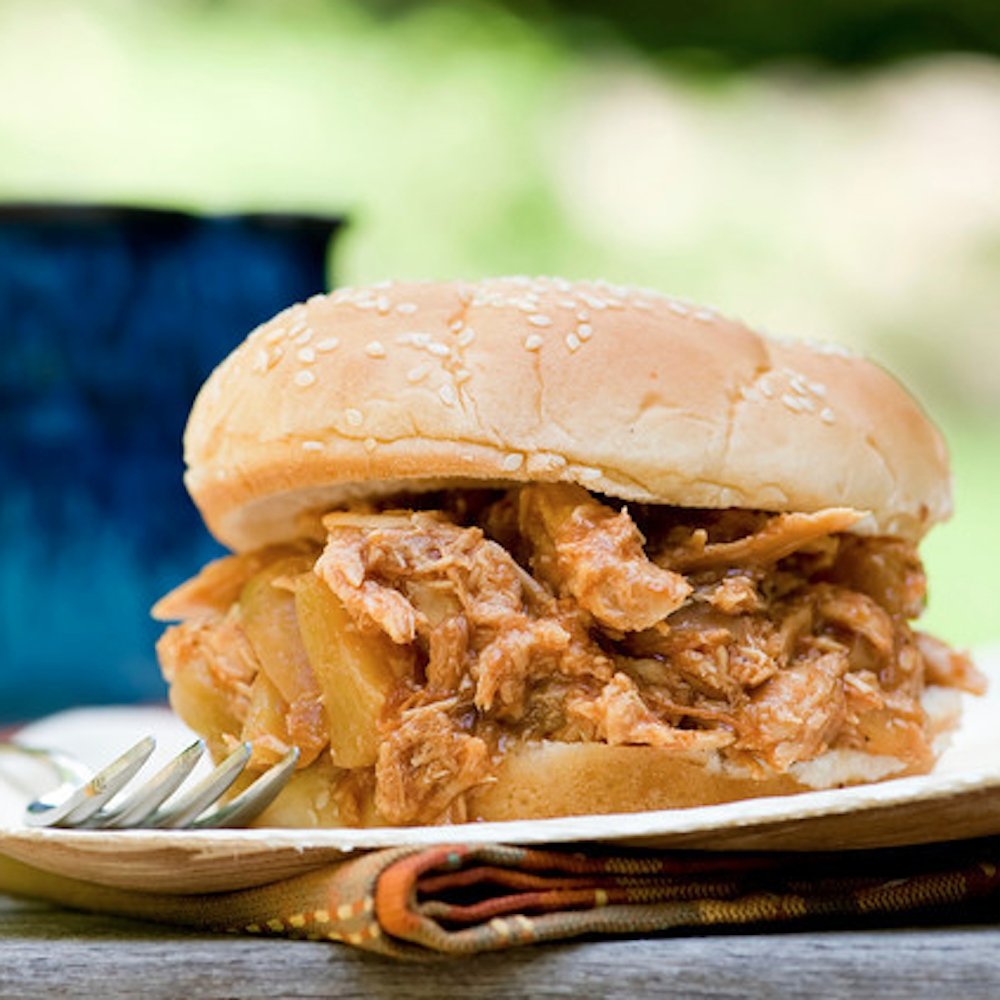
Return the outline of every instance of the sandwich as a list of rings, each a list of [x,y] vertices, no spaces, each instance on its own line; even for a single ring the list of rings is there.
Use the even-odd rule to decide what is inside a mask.
[[[253,745],[253,767],[266,768],[295,746],[301,754],[294,780],[260,821],[269,825],[324,827],[436,824],[679,808],[856,784],[928,772],[959,719],[961,691],[981,692],[985,683],[967,657],[914,627],[927,593],[917,543],[951,511],[948,459],[942,438],[911,396],[879,366],[831,345],[776,339],[706,308],[649,291],[594,282],[517,278],[461,283],[401,283],[342,289],[295,304],[255,330],[210,376],[195,402],[185,434],[186,485],[212,534],[232,551],[159,601],[153,614],[172,623],[156,646],[174,710],[220,755],[243,741]]]

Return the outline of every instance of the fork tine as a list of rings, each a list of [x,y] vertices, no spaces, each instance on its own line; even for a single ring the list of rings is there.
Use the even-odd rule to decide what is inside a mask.
[[[199,782],[189,791],[179,797],[177,802],[168,808],[152,814],[144,825],[152,827],[177,829],[187,826],[224,793],[236,780],[244,769],[252,751],[250,743],[243,743],[206,777]]]
[[[117,829],[140,826],[176,791],[198,763],[205,751],[205,742],[199,739],[174,758],[153,777],[143,784],[117,808],[110,812],[99,812],[87,822],[89,828]]]
[[[228,828],[246,825],[270,805],[285,786],[294,770],[301,753],[297,747],[293,747],[283,758],[258,777],[252,784],[229,802],[214,809],[197,819],[190,825],[194,828]]]
[[[80,825],[93,815],[123,787],[141,768],[155,748],[155,740],[150,736],[140,741],[61,802],[53,803],[38,801],[29,804],[26,815],[27,824],[34,827],[49,826],[75,827]]]

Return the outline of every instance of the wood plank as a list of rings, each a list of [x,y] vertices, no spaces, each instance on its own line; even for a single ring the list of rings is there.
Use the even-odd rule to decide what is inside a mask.
[[[877,994],[881,1000],[929,997],[993,998],[1000,994],[1000,929],[992,926],[683,937],[577,943],[532,948],[421,967],[401,964],[333,945],[192,933],[138,922],[59,911],[46,904],[0,899],[0,998],[33,996],[70,997],[236,998],[391,997],[433,1000],[454,996],[469,1000],[521,1000],[525,997],[577,999],[613,995],[641,1000],[671,994],[698,1000],[781,995],[796,1000],[844,999]]]

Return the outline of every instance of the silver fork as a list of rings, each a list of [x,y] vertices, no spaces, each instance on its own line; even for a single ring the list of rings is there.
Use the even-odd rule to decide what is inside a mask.
[[[242,743],[208,775],[173,797],[205,752],[204,741],[197,740],[119,802],[110,803],[136,775],[155,749],[155,739],[147,736],[105,767],[95,773],[65,753],[0,741],[0,751],[26,755],[47,764],[61,780],[59,787],[28,804],[24,816],[27,826],[81,829],[192,828],[228,828],[246,825],[274,800],[292,776],[300,752],[293,747],[280,761],[262,773],[251,785],[227,802],[218,801],[245,769],[251,754],[251,744]]]

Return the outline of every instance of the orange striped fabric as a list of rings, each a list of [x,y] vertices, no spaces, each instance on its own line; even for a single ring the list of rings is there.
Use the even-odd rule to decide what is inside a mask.
[[[72,907],[222,931],[340,942],[403,959],[425,960],[448,955],[463,955],[588,935],[642,935],[659,932],[692,933],[708,928],[892,925],[932,916],[943,921],[968,920],[976,903],[1000,900],[1000,838],[968,843],[892,850],[805,854],[608,853],[595,847],[573,851],[544,851],[501,845],[398,848],[374,852],[270,885],[233,892],[183,896],[113,890],[46,874],[0,857],[0,890],[45,898]]]

